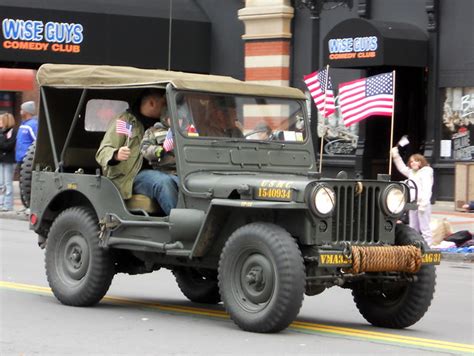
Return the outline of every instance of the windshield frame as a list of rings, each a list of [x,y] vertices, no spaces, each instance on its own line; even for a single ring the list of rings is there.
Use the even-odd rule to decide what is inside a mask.
[[[305,100],[291,98],[267,96],[252,96],[243,94],[235,93],[206,92],[202,91],[185,90],[173,88],[169,88],[168,93],[168,108],[171,119],[171,125],[175,135],[179,135],[182,139],[189,140],[210,141],[215,144],[224,143],[230,143],[239,144],[248,143],[269,144],[283,147],[288,144],[293,145],[306,145],[311,134],[310,123],[308,118],[306,104]],[[299,109],[297,114],[301,114],[301,120],[303,123],[302,140],[269,139],[264,139],[248,138],[249,133],[242,132],[242,137],[224,136],[206,136],[198,135],[194,136],[186,135],[180,127],[178,108],[178,99],[181,94],[185,95],[190,94],[201,95],[211,97],[236,97],[258,101],[259,99],[294,103]],[[294,125],[296,124],[296,118]],[[269,105],[274,105],[270,103]]]

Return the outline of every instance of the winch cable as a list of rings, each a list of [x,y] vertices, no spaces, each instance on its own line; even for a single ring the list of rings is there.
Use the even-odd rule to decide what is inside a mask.
[[[422,263],[422,254],[421,249],[415,246],[408,245],[406,246],[351,246],[352,264],[352,268],[348,271],[355,274],[363,272],[389,272],[387,271],[400,272],[415,273],[420,270]]]

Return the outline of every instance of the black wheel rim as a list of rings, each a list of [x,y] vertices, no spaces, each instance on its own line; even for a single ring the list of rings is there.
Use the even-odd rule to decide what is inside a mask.
[[[205,286],[216,283],[217,278],[209,273],[202,272],[198,270],[192,268],[187,271],[187,274],[189,277],[193,282],[195,284],[199,286]]]
[[[90,253],[89,247],[87,241],[81,233],[77,232],[67,232],[61,239],[56,252],[56,267],[59,275],[63,282],[70,285],[76,285],[80,283],[82,279],[86,276],[89,265]]]
[[[272,299],[277,282],[274,265],[272,261],[269,257],[257,250],[245,250],[237,258],[233,268],[232,279],[232,291],[234,299],[243,309],[249,312],[258,312],[266,308]]]
[[[373,302],[386,307],[397,305],[407,292],[408,287],[404,286],[394,288],[389,291],[381,291],[378,293],[371,296],[371,299]]]

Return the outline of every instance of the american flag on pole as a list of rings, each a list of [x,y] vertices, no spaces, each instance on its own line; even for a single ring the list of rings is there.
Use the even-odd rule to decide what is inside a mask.
[[[394,109],[394,94],[393,81],[394,79],[393,72],[390,72],[340,84],[339,87],[339,107],[345,126],[349,126],[366,118],[373,115],[386,116],[392,116]]]
[[[304,80],[318,109],[323,116],[323,117],[327,117],[335,112],[335,103],[333,90],[331,80],[328,74],[328,69],[327,67],[319,71],[304,76]]]
[[[174,143],[173,136],[171,129],[168,129],[168,130],[167,134],[163,143],[163,147],[166,153],[167,152],[173,150]]]
[[[116,133],[119,134],[124,134],[131,138],[132,135],[132,124],[127,122],[123,120],[117,120],[116,123]]]

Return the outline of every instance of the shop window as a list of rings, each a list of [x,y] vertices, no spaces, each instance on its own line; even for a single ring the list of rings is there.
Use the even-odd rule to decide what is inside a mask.
[[[336,112],[325,119],[318,110],[318,120],[317,131],[319,140],[322,136],[324,140],[323,147],[323,153],[329,155],[354,155],[356,150],[359,137],[359,123],[356,123],[348,127],[345,126],[342,116],[339,110],[338,96],[335,99]],[[308,91],[306,93],[308,102],[310,107],[312,99]],[[311,112],[309,108],[308,110],[309,114]]]
[[[109,122],[127,109],[128,109],[129,105],[126,101],[112,100],[97,99],[93,99],[88,101],[86,106],[85,121],[85,127],[86,131],[101,132],[106,132]]]
[[[0,114],[7,113],[13,113],[14,109],[14,105],[13,101],[14,93],[10,92],[0,92]]]
[[[474,159],[474,87],[458,88],[444,88],[444,98],[440,150],[440,157],[446,159],[453,159],[457,161],[470,161]]]

